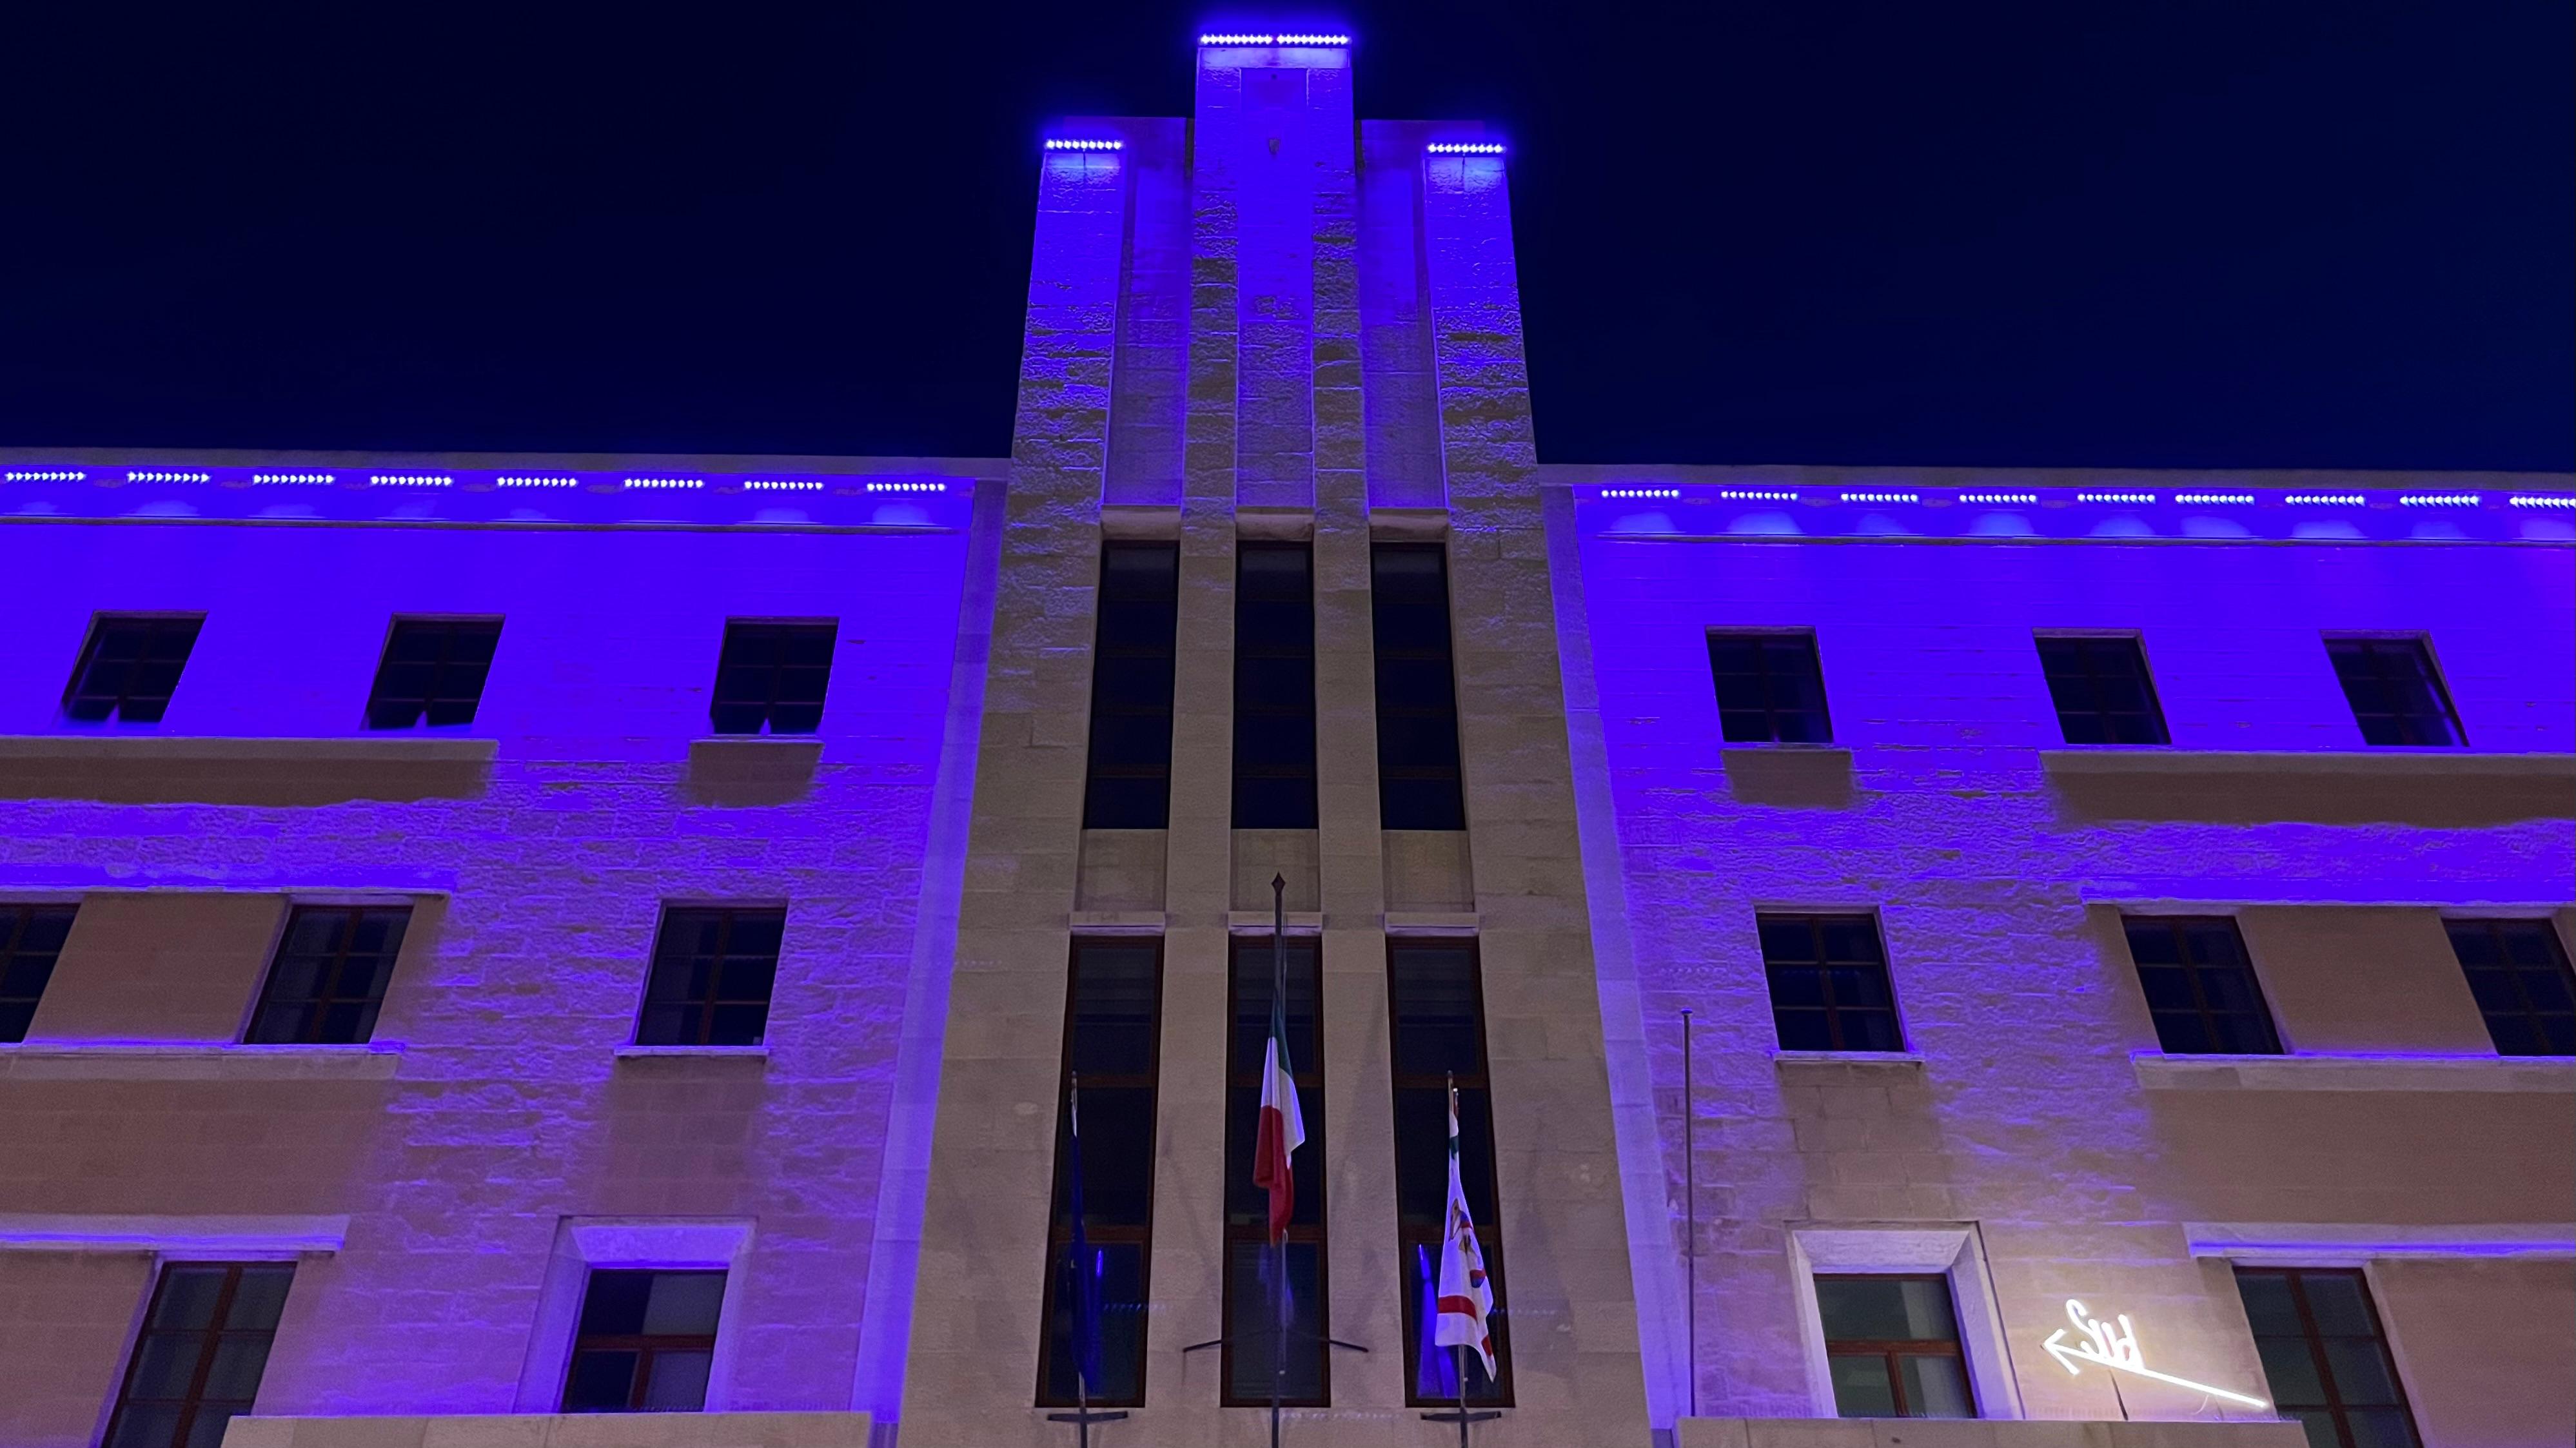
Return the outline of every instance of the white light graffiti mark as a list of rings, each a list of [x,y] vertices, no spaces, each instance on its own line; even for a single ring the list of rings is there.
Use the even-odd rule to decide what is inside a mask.
[[[2063,1342],[2069,1329],[2059,1327],[2042,1346],[2071,1376],[2080,1373],[2078,1362],[2090,1362],[2105,1368],[2150,1378],[2258,1409],[2270,1407],[2266,1401],[2146,1368],[2134,1329],[2125,1313],[2108,1322],[2091,1318],[2081,1300],[2069,1299],[2066,1304],[2066,1314],[2084,1341],[2071,1346]]]

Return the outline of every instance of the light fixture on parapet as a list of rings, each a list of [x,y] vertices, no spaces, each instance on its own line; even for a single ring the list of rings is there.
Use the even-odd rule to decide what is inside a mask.
[[[810,479],[775,479],[756,478],[745,480],[742,485],[746,491],[821,491],[827,486],[823,481]]]
[[[2075,500],[2080,503],[2137,504],[2154,504],[2158,496],[2152,492],[2134,492],[2116,491],[2112,492],[2079,492]]]
[[[2229,493],[2185,492],[2175,494],[2174,502],[2183,505],[2252,505],[2255,501],[2253,494]]]
[[[255,485],[328,485],[336,482],[336,475],[329,473],[254,473],[250,480]]]
[[[2289,505],[2306,505],[2361,506],[2366,504],[2366,496],[2359,494],[2289,494],[2283,499]]]
[[[2482,505],[2483,495],[2475,493],[2402,494],[2398,501],[2402,507],[2477,507]]]
[[[1911,492],[1875,491],[1843,492],[1840,496],[1841,502],[1869,504],[1912,503],[1921,501],[1919,494]]]
[[[1645,499],[1649,498],[1678,499],[1681,495],[1680,489],[1639,487],[1621,488],[1603,488],[1599,496],[1610,499]]]
[[[85,481],[87,476],[85,471],[62,469],[10,470],[5,473],[5,480],[9,482],[48,482]]]
[[[629,477],[622,480],[622,487],[633,489],[654,490],[686,490],[704,488],[703,478],[687,477]]]
[[[2128,1316],[2123,1314],[2108,1322],[2090,1317],[2082,1301],[2069,1298],[2064,1307],[2079,1340],[2069,1343],[2067,1328],[2057,1328],[2040,1346],[2071,1375],[2080,1375],[2079,1363],[2089,1363],[2114,1371],[2125,1372],[2163,1382],[2259,1410],[2271,1406],[2267,1401],[2150,1369],[2145,1364],[2137,1335]]]
[[[1499,156],[1505,154],[1506,147],[1500,142],[1434,142],[1426,145],[1425,150],[1428,155],[1484,155]]]
[[[1799,501],[1801,495],[1793,490],[1739,489],[1722,489],[1718,495],[1723,501],[1756,501],[1789,502]]]
[[[391,486],[447,487],[454,485],[453,475],[417,474],[378,474],[369,476],[370,485]]]
[[[496,486],[506,488],[567,488],[579,486],[579,478],[557,475],[504,475],[496,478]]]
[[[1123,140],[1111,138],[1048,138],[1043,143],[1044,150],[1056,152],[1115,152],[1123,149]]]
[[[871,481],[866,484],[866,491],[873,493],[886,492],[944,492],[946,485],[938,481]]]
[[[1199,36],[1199,43],[1204,46],[1255,46],[1276,45],[1299,46],[1347,46],[1352,38],[1345,34],[1297,33],[1204,33]]]
[[[2576,510],[2576,495],[2512,495],[2509,500],[2510,506],[2521,508]]]
[[[2037,493],[1997,492],[1964,492],[1959,495],[1959,501],[1966,503],[1997,504],[2005,503],[2036,504],[2039,500]]]

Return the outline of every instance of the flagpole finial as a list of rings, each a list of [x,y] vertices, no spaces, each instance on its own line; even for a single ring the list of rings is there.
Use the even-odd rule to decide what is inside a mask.
[[[1273,882],[1274,894],[1284,895],[1285,882],[1284,875],[1275,873]]]

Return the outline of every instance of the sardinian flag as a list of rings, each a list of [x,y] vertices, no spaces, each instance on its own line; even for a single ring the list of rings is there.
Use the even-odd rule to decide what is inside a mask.
[[[1292,1154],[1306,1139],[1285,1036],[1283,991],[1274,989],[1270,1036],[1266,1047],[1253,1182],[1269,1194],[1268,1217],[1269,1241],[1280,1241],[1295,1207]]]
[[[1497,1373],[1488,1319],[1493,1309],[1492,1290],[1461,1184],[1460,1140],[1455,1086],[1449,1091],[1448,1180],[1445,1236],[1439,1272],[1435,1341],[1438,1346],[1464,1346],[1474,1349],[1490,1381]]]

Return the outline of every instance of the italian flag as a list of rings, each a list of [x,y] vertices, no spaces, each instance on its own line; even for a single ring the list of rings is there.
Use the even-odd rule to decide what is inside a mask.
[[[1253,1182],[1268,1192],[1269,1241],[1278,1242],[1287,1228],[1294,1207],[1293,1154],[1306,1138],[1286,1042],[1282,992],[1274,990],[1272,1021],[1265,1056]]]

